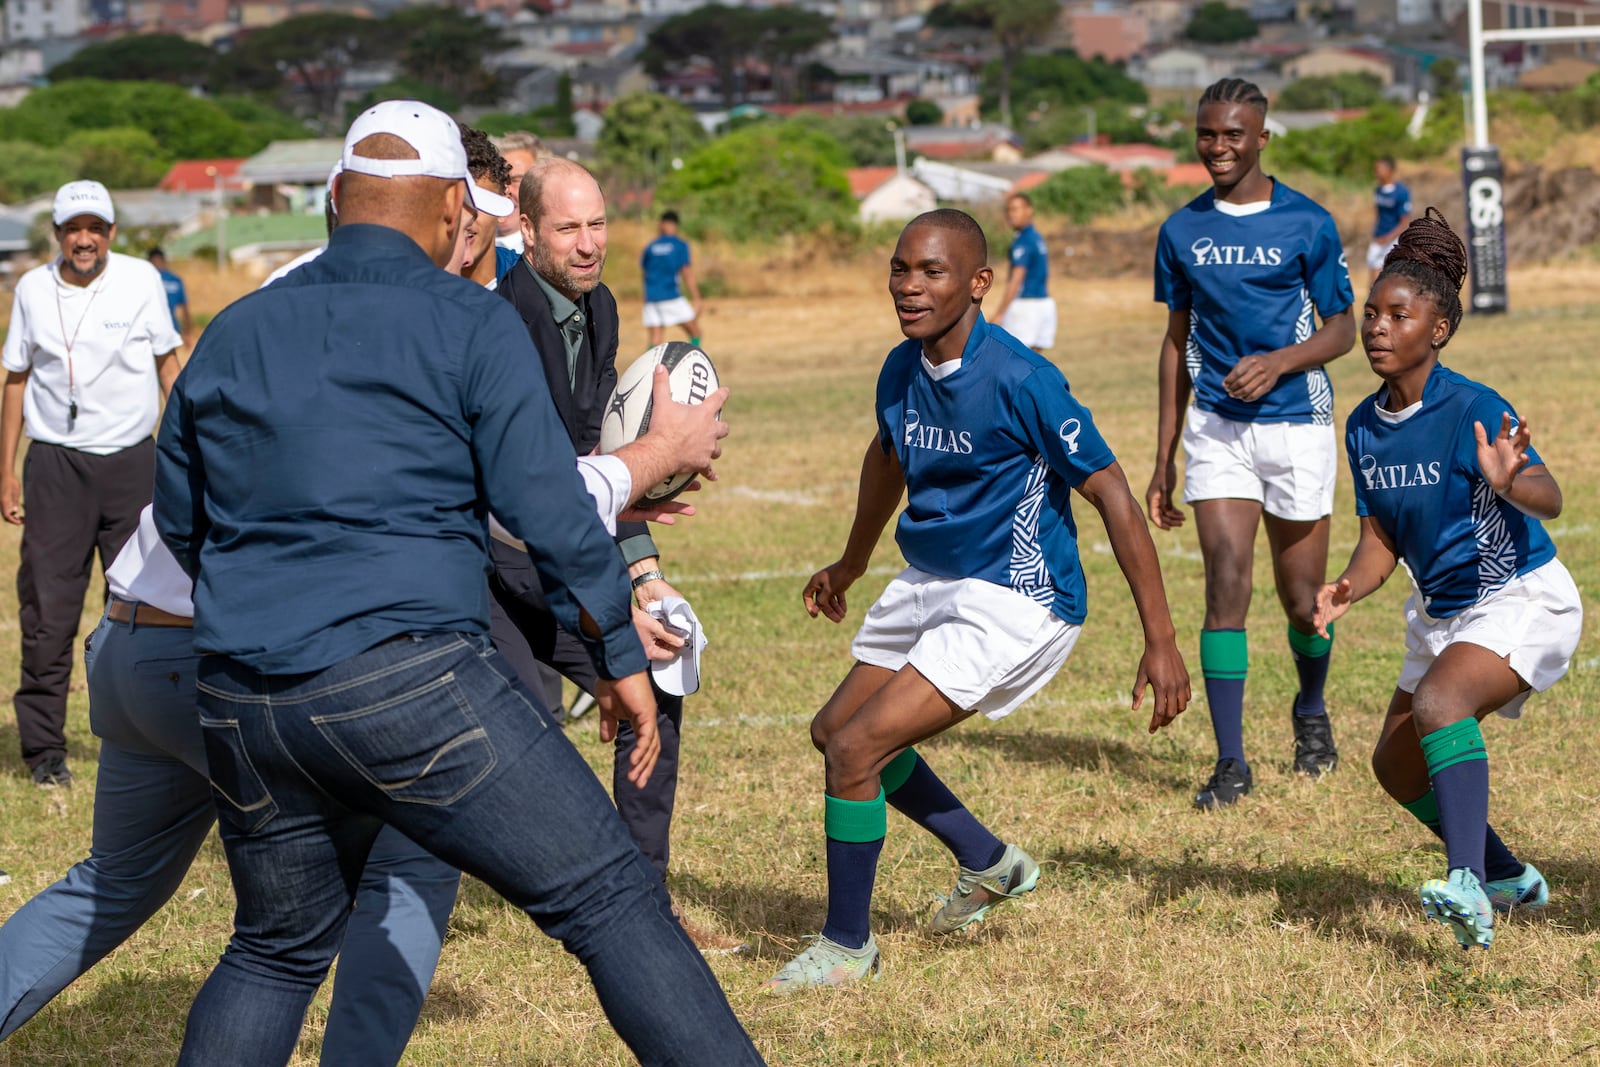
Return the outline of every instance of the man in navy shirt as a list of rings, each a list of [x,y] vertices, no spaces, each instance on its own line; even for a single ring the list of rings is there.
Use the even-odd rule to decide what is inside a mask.
[[[1162,530],[1185,521],[1173,498],[1177,482],[1175,454],[1181,436],[1185,455],[1184,501],[1194,505],[1206,585],[1206,611],[1200,639],[1201,664],[1219,757],[1212,774],[1194,798],[1196,808],[1230,806],[1254,787],[1242,740],[1243,699],[1248,665],[1246,620],[1252,594],[1253,547],[1259,525],[1266,526],[1280,604],[1288,618],[1288,638],[1300,684],[1292,709],[1296,771],[1315,777],[1336,767],[1337,752],[1323,697],[1332,644],[1313,627],[1315,600],[1324,580],[1337,460],[1332,414],[1333,393],[1323,366],[1354,345],[1353,293],[1336,225],[1322,207],[1262,171],[1260,154],[1267,142],[1265,96],[1250,82],[1225,78],[1204,90],[1196,115],[1196,149],[1215,186],[1172,215],[1161,227],[1155,265],[1155,297],[1168,307],[1168,324],[1160,350],[1157,457],[1147,496],[1149,517]]]
[[[1024,193],[1015,193],[1006,201],[1006,219],[1016,235],[1010,248],[1007,286],[993,318],[1001,327],[1035,351],[1042,352],[1052,347],[1055,341],[1057,313],[1047,287],[1049,268],[1048,251],[1042,236],[1033,224],[1034,213],[1031,199]]]
[[[648,331],[648,342],[651,347],[663,343],[667,327],[681,326],[692,345],[699,346],[700,340],[696,308],[701,301],[691,262],[690,246],[678,235],[679,215],[669,209],[660,217],[658,237],[646,245],[641,255],[641,267],[644,275],[645,301],[643,321]],[[680,276],[689,296],[685,298],[679,284]]]
[[[611,1023],[643,1062],[761,1063],[704,962],[673,918],[663,885],[632,843],[588,766],[488,642],[487,518],[490,511],[529,547],[557,617],[582,636],[596,663],[605,737],[625,715],[639,736],[632,778],[648,779],[658,744],[643,651],[632,626],[626,573],[573,465],[573,455],[518,317],[496,295],[441,268],[454,254],[464,199],[494,215],[511,206],[472,184],[455,122],[419,101],[393,101],[367,110],[347,133],[336,191],[341,222],[322,257],[233,305],[216,319],[171,397],[160,438],[154,513],[164,541],[195,582],[195,648],[205,651],[198,680],[207,757],[238,903],[234,938],[191,1009],[180,1064],[285,1064],[292,1054],[307,1005],[328,970],[348,916],[357,873],[384,822],[503,894],[584,962]],[[535,817],[526,805],[533,794],[546,798]]]

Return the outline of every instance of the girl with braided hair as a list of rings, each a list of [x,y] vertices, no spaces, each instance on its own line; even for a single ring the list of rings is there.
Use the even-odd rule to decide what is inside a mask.
[[[1445,841],[1448,873],[1421,886],[1421,901],[1427,916],[1450,926],[1462,948],[1488,947],[1494,936],[1494,909],[1544,907],[1549,893],[1538,869],[1517,859],[1488,824],[1489,768],[1480,723],[1492,712],[1515,719],[1531,691],[1544,691],[1565,674],[1583,623],[1580,596],[1541,523],[1560,515],[1562,491],[1531,443],[1531,429],[1496,392],[1440,364],[1439,356],[1461,322],[1460,288],[1467,270],[1465,248],[1436,208],[1409,224],[1388,256],[1364,307],[1360,341],[1383,385],[1348,416],[1346,439],[1362,530],[1349,564],[1318,596],[1316,624],[1323,629],[1383,583],[1402,561],[1413,583],[1406,607],[1407,653],[1372,759],[1376,776],[1387,793]]]

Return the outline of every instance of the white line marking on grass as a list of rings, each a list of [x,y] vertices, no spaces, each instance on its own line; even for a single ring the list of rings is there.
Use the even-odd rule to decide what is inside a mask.
[[[825,503],[816,492],[800,490],[769,490],[743,486],[732,486],[727,489],[726,493],[766,503],[774,503],[801,506],[817,506]]]
[[[809,579],[817,569],[797,570],[785,569],[783,570],[758,570],[727,574],[708,573],[684,575],[680,578],[685,584],[704,583],[731,583],[778,580]],[[865,576],[893,576],[902,572],[903,567],[880,567],[869,568]]]

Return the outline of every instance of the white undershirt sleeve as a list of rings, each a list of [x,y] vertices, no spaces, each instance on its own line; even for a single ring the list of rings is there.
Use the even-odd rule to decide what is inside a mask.
[[[597,513],[610,535],[615,536],[617,516],[631,503],[633,492],[631,476],[625,463],[614,455],[590,455],[577,457],[577,470],[595,503]],[[525,543],[513,535],[491,514],[489,520],[490,534],[495,539],[516,548],[526,549]]]

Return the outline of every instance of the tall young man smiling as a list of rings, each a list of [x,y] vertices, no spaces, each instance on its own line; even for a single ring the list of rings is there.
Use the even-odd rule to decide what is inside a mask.
[[[1205,571],[1206,609],[1199,650],[1218,754],[1214,772],[1194,797],[1197,808],[1230,806],[1254,787],[1242,740],[1243,698],[1248,665],[1246,618],[1252,593],[1253,548],[1257,527],[1264,522],[1300,687],[1294,702],[1295,770],[1316,777],[1336,767],[1337,754],[1323,696],[1332,642],[1314,630],[1315,599],[1324,581],[1337,461],[1330,386],[1322,365],[1350,350],[1354,342],[1353,293],[1337,229],[1327,211],[1261,170],[1267,101],[1255,84],[1227,78],[1205,89],[1196,114],[1196,150],[1212,176],[1213,188],[1172,215],[1161,228],[1155,265],[1155,297],[1170,309],[1160,352],[1156,466],[1146,495],[1150,518],[1161,530],[1181,526],[1185,515],[1176,505],[1176,450],[1181,436],[1186,458],[1184,500],[1194,506]]]

